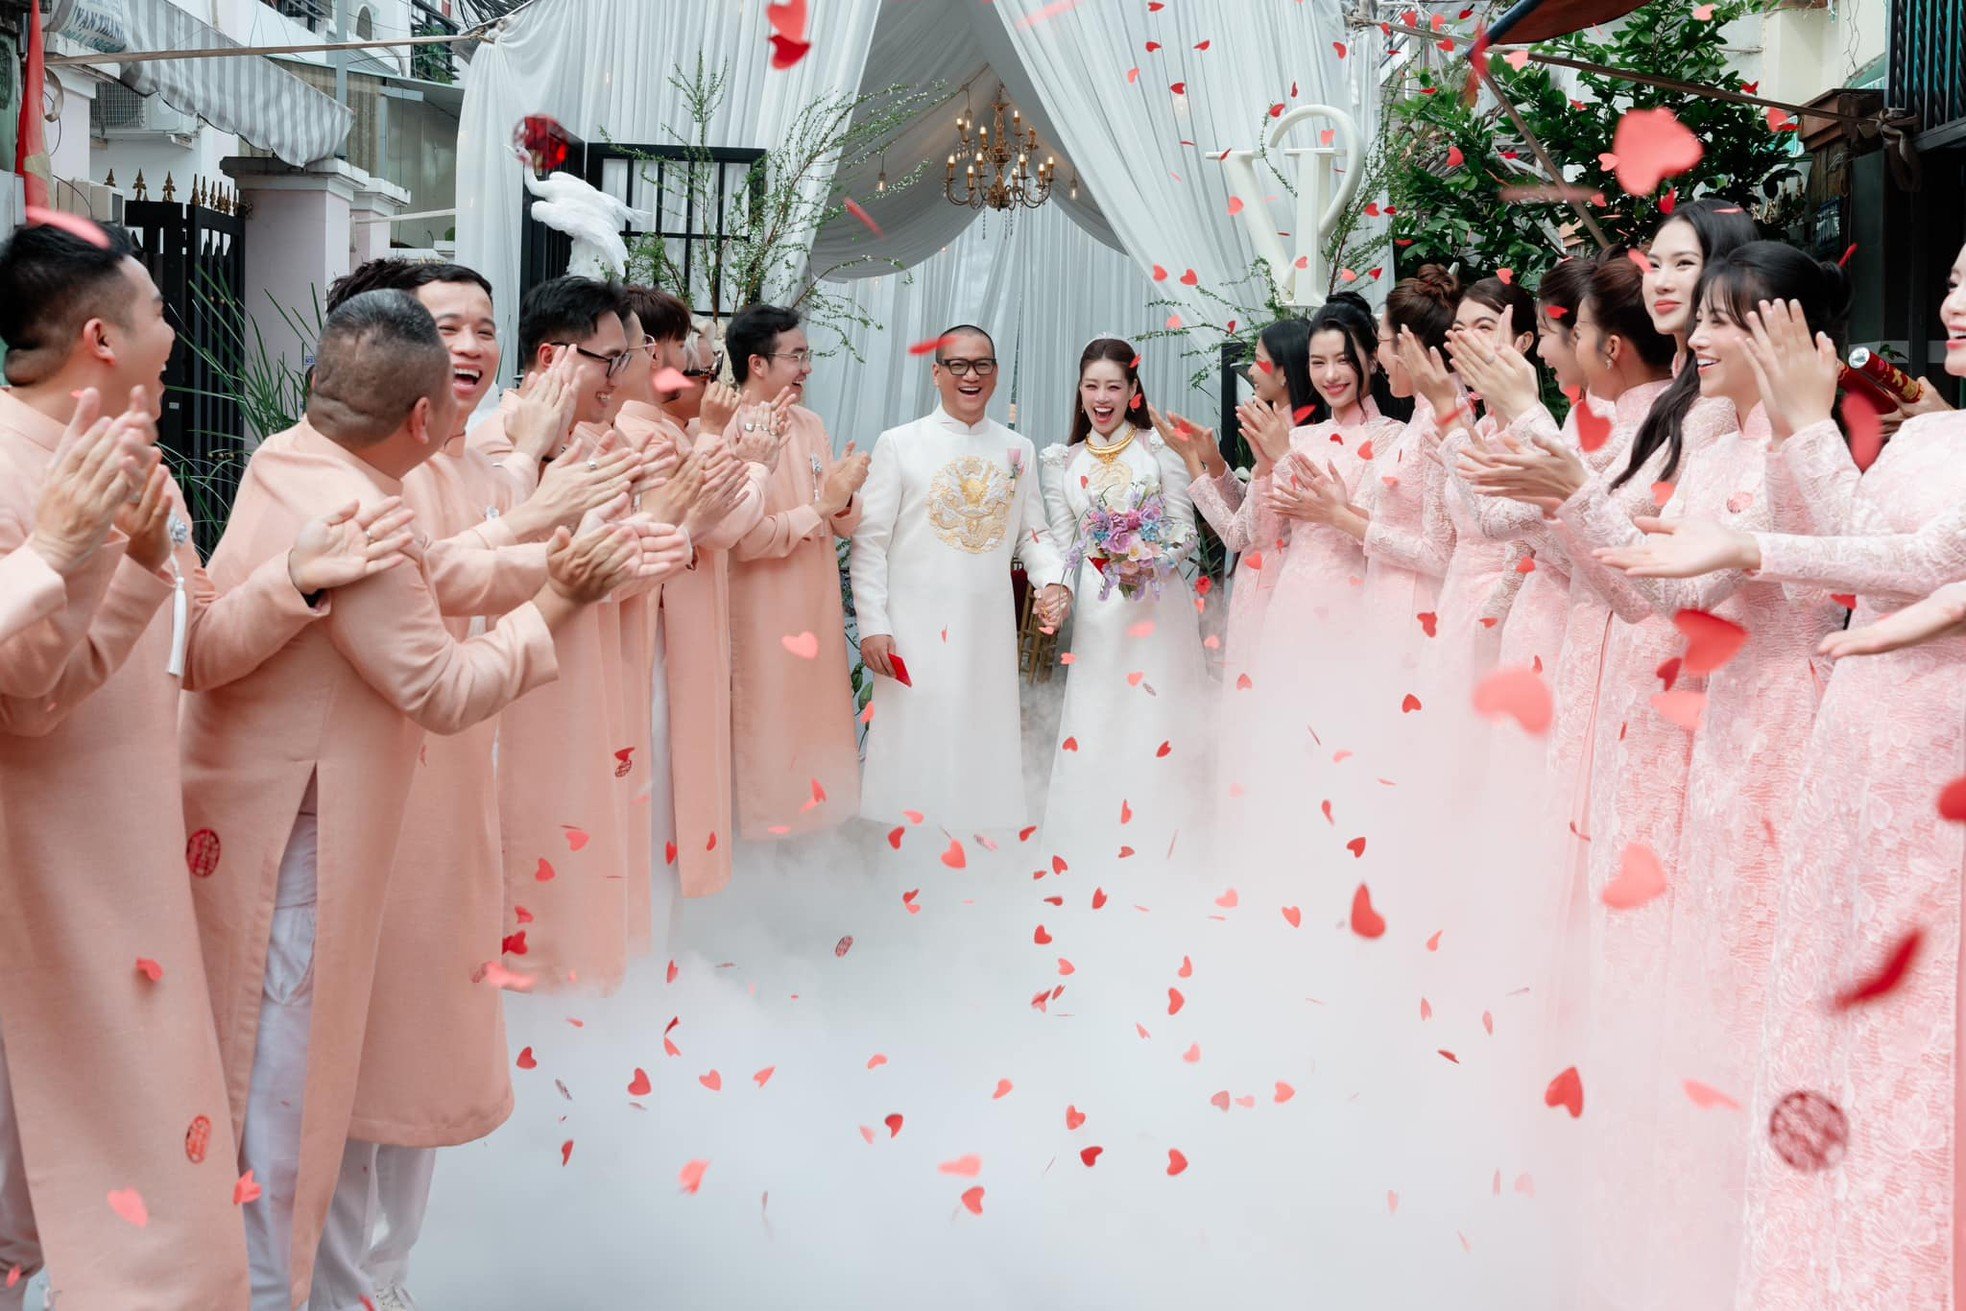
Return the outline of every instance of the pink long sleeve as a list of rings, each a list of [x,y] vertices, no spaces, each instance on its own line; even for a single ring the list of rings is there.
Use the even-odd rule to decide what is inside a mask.
[[[328,621],[331,641],[370,687],[419,726],[437,734],[454,734],[491,716],[531,688],[556,678],[558,670],[553,639],[540,611],[530,604],[517,607],[487,633],[459,643],[442,624],[435,601],[420,570],[401,566],[344,588]]]
[[[1412,457],[1423,465],[1420,474],[1423,480],[1420,523],[1416,530],[1398,527],[1375,515],[1368,527],[1364,543],[1365,553],[1417,573],[1435,577],[1444,576],[1456,542],[1455,529],[1446,505],[1446,471],[1435,450],[1414,450]]]
[[[761,463],[747,463],[747,474],[744,487],[736,504],[718,523],[705,532],[697,544],[702,549],[731,550],[758,525],[764,516],[765,488],[769,472]],[[705,443],[721,440],[713,434],[700,437],[698,450]]]
[[[88,625],[86,638],[67,656],[54,685],[45,693],[30,697],[0,696],[0,730],[19,736],[43,736],[53,731],[77,705],[119,670],[171,594],[173,588],[158,575],[124,558]]]
[[[63,578],[32,548],[16,548],[0,559],[0,642],[8,641],[26,629],[59,612],[67,601],[67,590]],[[0,647],[0,673],[4,672],[7,658],[4,647]]]
[[[28,536],[10,521],[0,533],[0,547],[8,551],[4,567],[21,577],[34,579],[45,592],[51,586],[52,603],[27,621],[11,627],[0,647],[0,695],[27,697],[45,696],[59,681],[78,646],[87,638],[95,611],[117,571],[127,543],[121,532],[113,533],[84,566],[64,581],[26,542]]]
[[[1830,537],[1845,533],[1861,475],[1837,426],[1831,422],[1812,425],[1792,435],[1779,449],[1780,471],[1771,471],[1770,481],[1780,487],[1786,504],[1795,507],[1789,523],[1781,525],[1785,530]]]
[[[1558,534],[1576,570],[1588,580],[1621,619],[1634,624],[1653,614],[1671,615],[1682,609],[1711,610],[1749,580],[1738,570],[1717,571],[1691,579],[1636,578],[1596,562],[1594,549],[1638,545],[1645,537],[1633,521],[1635,514],[1652,513],[1669,520],[1696,513],[1747,531],[1767,527],[1772,516],[1765,484],[1766,455],[1761,440],[1740,435],[1731,404],[1698,404],[1686,417],[1681,459],[1670,501],[1655,510],[1645,503],[1664,468],[1665,450],[1656,451],[1642,470],[1614,493],[1609,492],[1610,477],[1597,478],[1557,510]]]
[[[1239,553],[1247,549],[1252,522],[1244,513],[1253,495],[1233,473],[1226,472],[1219,477],[1205,477],[1195,480],[1190,486],[1190,495],[1195,508],[1228,550]]]
[[[219,594],[198,559],[195,549],[188,542],[176,548],[175,561],[189,595],[184,688],[188,691],[207,690],[247,676],[277,652],[305,627],[327,613],[334,595],[324,596],[318,609],[310,609],[290,578],[287,555],[282,551],[257,566],[241,585]]]
[[[547,548],[545,542],[488,547],[476,527],[428,546],[423,564],[442,613],[451,616],[498,616],[525,603],[545,584]]]
[[[1966,577],[1966,504],[1933,519],[1916,532],[1867,536],[1806,536],[1756,532],[1762,563],[1757,575],[1766,580],[1809,585],[1839,592],[1910,595],[1924,594]]]

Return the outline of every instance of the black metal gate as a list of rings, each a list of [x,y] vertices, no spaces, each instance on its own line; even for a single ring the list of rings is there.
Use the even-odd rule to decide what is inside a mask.
[[[650,257],[659,241],[661,258],[631,259],[629,277],[657,284],[689,301],[699,314],[726,317],[741,305],[745,292],[739,275],[727,262],[734,224],[742,221],[746,208],[755,214],[765,200],[765,178],[759,165],[767,153],[761,149],[612,143],[590,144],[572,138],[563,169],[653,218],[648,228],[623,227],[622,234],[633,253],[639,242]],[[571,239],[532,218],[533,196],[527,192],[521,205],[521,294],[540,282],[565,273],[571,254]]]
[[[192,202],[134,200],[125,206],[125,224],[160,291],[178,337],[165,375],[166,393],[159,425],[160,439],[191,510],[200,552],[208,555],[222,531],[244,467],[246,423],[236,392],[249,328],[243,300],[244,219],[226,199],[215,209],[201,196]]]

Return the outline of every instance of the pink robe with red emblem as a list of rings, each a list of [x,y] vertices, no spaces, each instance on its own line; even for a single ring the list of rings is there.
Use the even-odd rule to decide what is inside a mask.
[[[75,596],[47,625],[79,632],[43,695],[0,698],[0,946],[0,1023],[36,1225],[60,1305],[87,1311],[177,1311],[189,1307],[237,1311],[249,1301],[244,1234],[233,1196],[238,1155],[192,900],[209,876],[214,847],[185,841],[177,733],[181,687],[213,687],[244,675],[316,619],[286,575],[291,532],[277,555],[218,596],[187,539],[159,575],[126,558],[120,540],[101,552],[113,575],[92,614]],[[14,525],[28,524],[64,426],[0,392],[0,508]],[[174,575],[184,583],[183,679],[173,675]],[[137,1228],[111,1210],[111,1193],[140,1198],[149,1223]],[[188,527],[186,505],[173,487],[174,515]],[[141,961],[162,972],[153,982]]]
[[[479,724],[528,688],[556,675],[553,638],[536,607],[515,609],[492,633],[460,645],[446,629],[422,567],[406,564],[338,590],[328,619],[301,632],[247,678],[186,698],[181,730],[186,824],[215,836],[222,854],[212,874],[193,885],[232,1113],[244,1117],[254,1063],[279,865],[311,780],[318,796],[318,875],[309,1050],[291,1258],[294,1306],[308,1296],[316,1250],[349,1134],[392,867],[425,732],[453,734]],[[213,579],[230,583],[280,559],[303,521],[354,499],[368,505],[402,491],[402,483],[377,471],[303,423],[292,435],[255,451],[212,564]]]

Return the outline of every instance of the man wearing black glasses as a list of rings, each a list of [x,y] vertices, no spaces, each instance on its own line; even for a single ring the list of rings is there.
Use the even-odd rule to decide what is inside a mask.
[[[633,358],[622,324],[623,301],[618,289],[588,277],[564,276],[540,284],[524,297],[519,327],[519,362],[530,384],[534,376],[554,372],[574,391],[573,423],[604,424],[610,419],[615,380]],[[518,391],[507,390],[497,412],[472,431],[470,445],[482,451],[514,481],[521,499],[531,494],[539,480],[541,462],[557,453],[533,440],[521,441],[507,430],[507,421],[518,403]]]
[[[1013,561],[1022,562],[1046,623],[1062,623],[1070,603],[1061,554],[1048,535],[1032,442],[986,415],[1000,373],[992,340],[982,328],[964,324],[941,335],[932,369],[941,404],[925,418],[881,434],[873,452],[860,525],[854,535],[850,568],[864,664],[876,674],[874,712],[867,737],[861,813],[870,819],[896,823],[910,810],[956,832],[1019,828],[1027,822],[1021,765],[1015,610],[1010,575]]]

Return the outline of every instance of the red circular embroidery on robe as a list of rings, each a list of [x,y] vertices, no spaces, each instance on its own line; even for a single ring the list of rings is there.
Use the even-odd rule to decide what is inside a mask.
[[[185,1136],[185,1151],[188,1159],[194,1164],[202,1164],[205,1159],[212,1128],[211,1120],[207,1117],[200,1114],[191,1123]]]
[[[215,831],[205,827],[190,834],[186,847],[186,860],[190,873],[195,877],[203,878],[210,877],[215,871],[221,856],[221,843]]]
[[[1770,1114],[1769,1133],[1773,1149],[1790,1165],[1798,1170],[1813,1171],[1828,1168],[1842,1159],[1847,1145],[1848,1124],[1844,1113],[1834,1102],[1815,1092],[1799,1090],[1782,1097]]]

